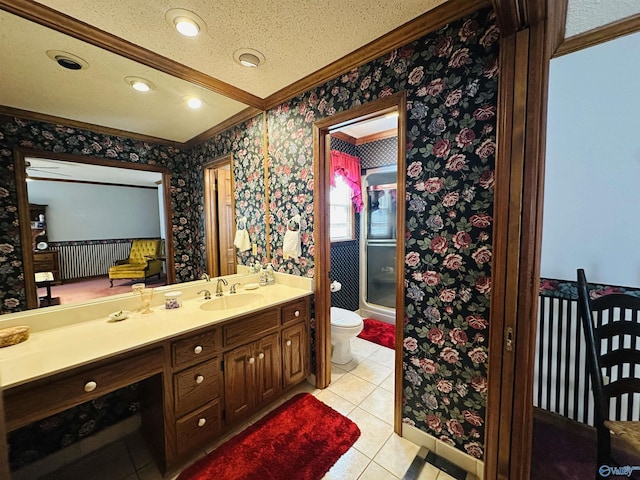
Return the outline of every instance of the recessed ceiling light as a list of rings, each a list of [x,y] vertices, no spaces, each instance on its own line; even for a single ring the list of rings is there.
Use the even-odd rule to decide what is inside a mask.
[[[147,92],[155,88],[154,84],[148,80],[140,77],[134,77],[128,76],[130,77],[125,77],[125,81],[135,90],[141,92]]]
[[[202,106],[202,102],[199,98],[195,97],[189,97],[187,100],[187,105],[192,109],[198,109]]]
[[[175,29],[181,34],[185,36],[192,37],[197,36],[200,30],[198,25],[190,19],[185,17],[177,17],[174,21]]]
[[[206,24],[202,18],[190,11],[176,8],[168,10],[165,15],[165,19],[182,35],[190,37],[195,37],[201,32],[206,31]]]
[[[265,63],[266,60],[263,54],[257,50],[244,48],[236,50],[233,55],[235,61],[241,65],[248,67],[257,67]]]
[[[57,64],[66,69],[73,70],[79,70],[88,68],[89,64],[83,59],[79,57],[68,52],[61,51],[55,50],[50,50],[46,52],[48,57],[55,61]]]

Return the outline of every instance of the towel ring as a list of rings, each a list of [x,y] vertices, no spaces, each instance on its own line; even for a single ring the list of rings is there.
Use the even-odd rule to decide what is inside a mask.
[[[293,231],[299,231],[300,229],[300,224],[299,215],[297,220],[295,217],[289,220],[287,226],[288,230]]]

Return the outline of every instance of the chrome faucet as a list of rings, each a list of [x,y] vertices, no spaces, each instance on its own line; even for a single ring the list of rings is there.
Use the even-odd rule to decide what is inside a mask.
[[[198,296],[199,295],[203,293],[204,293],[204,299],[206,300],[210,300],[211,298],[211,294],[209,290],[204,289],[197,292]]]
[[[201,277],[201,279],[205,279],[207,281],[205,282],[210,282],[210,277],[207,273],[203,273]]]
[[[226,287],[228,284],[228,282],[223,278],[219,278],[217,279],[216,294],[214,295],[219,296],[223,296],[222,285],[223,283]]]
[[[241,286],[241,283],[235,283],[231,285],[229,291],[230,294],[235,294],[236,292],[236,288],[237,286]]]

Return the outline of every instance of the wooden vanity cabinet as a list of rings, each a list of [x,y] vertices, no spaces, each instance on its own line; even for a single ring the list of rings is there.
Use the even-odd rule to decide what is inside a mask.
[[[302,299],[291,303],[282,307],[282,323],[284,327],[282,331],[281,340],[282,344],[281,346],[283,366],[283,387],[287,388],[303,381],[310,370],[310,346],[308,332],[309,316],[310,318],[308,299]]]
[[[225,373],[225,419],[227,423],[232,423],[275,399],[281,390],[281,366],[279,340],[279,334],[274,333],[252,343],[235,348],[224,355]]]

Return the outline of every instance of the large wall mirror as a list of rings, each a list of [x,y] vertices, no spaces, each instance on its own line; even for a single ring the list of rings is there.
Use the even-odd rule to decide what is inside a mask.
[[[166,168],[149,165],[125,165],[121,162],[44,152],[17,149],[14,153],[27,303],[28,308],[56,304],[57,297],[51,295],[51,288],[64,282],[73,283],[74,287],[67,292],[66,303],[122,292],[122,288],[113,289],[113,279],[107,278],[109,267],[128,256],[134,239],[159,239],[160,245],[157,260],[161,261],[161,270],[156,277],[164,283],[175,283],[175,262],[165,261],[174,257],[174,248],[171,225],[170,174]],[[35,296],[36,287],[47,290],[44,297]],[[124,279],[117,278],[121,285]]]
[[[146,237],[155,235],[116,232],[112,234],[59,236],[61,221],[54,221],[61,207],[52,206],[45,216],[49,224],[45,234],[34,235],[30,224],[40,216],[28,205],[48,205],[39,193],[31,192],[25,183],[28,169],[42,162],[63,162],[77,165],[88,164],[158,175],[156,186],[135,187],[94,185],[95,189],[119,188],[130,195],[147,189],[147,197],[161,197],[149,217],[155,217],[159,237],[164,240],[163,280],[169,283],[193,280],[207,269],[201,205],[204,201],[202,174],[203,164],[227,152],[226,146],[219,151],[211,132],[220,130],[220,125],[232,126],[228,119],[242,118],[249,109],[258,114],[250,95],[232,86],[209,85],[206,79],[187,81],[168,62],[161,62],[153,69],[153,54],[138,62],[131,59],[142,58],[138,46],[122,45],[115,38],[113,47],[100,48],[90,35],[66,35],[70,25],[56,26],[60,21],[54,12],[49,17],[36,6],[37,13],[15,11],[10,2],[0,1],[0,27],[7,46],[0,54],[5,67],[0,95],[0,176],[5,183],[7,195],[0,199],[0,208],[8,213],[6,225],[21,224],[19,233],[5,233],[2,243],[8,244],[7,264],[12,267],[0,273],[0,289],[3,314],[38,306],[33,253],[45,244],[44,251],[62,243],[99,243],[117,236],[121,238]],[[63,182],[63,177],[55,180],[36,180],[33,184],[48,185],[49,190],[75,191],[90,188],[90,183]],[[85,66],[78,70],[62,68],[56,58],[56,52],[68,53]],[[131,88],[129,77],[141,77],[150,81],[151,91],[141,95]],[[195,96],[202,100],[203,108],[195,112],[186,108],[186,100]],[[59,168],[32,169],[28,176],[44,177],[43,171],[60,172]],[[114,120],[107,128],[99,123],[105,113]],[[235,170],[243,170],[246,159],[238,158]],[[262,122],[256,122],[256,137],[260,136]],[[259,249],[269,240],[258,238]],[[24,275],[24,292],[17,282]],[[94,213],[89,219],[92,223],[102,213]],[[82,203],[82,199],[66,199],[70,202]],[[35,79],[46,78],[44,85]]]

